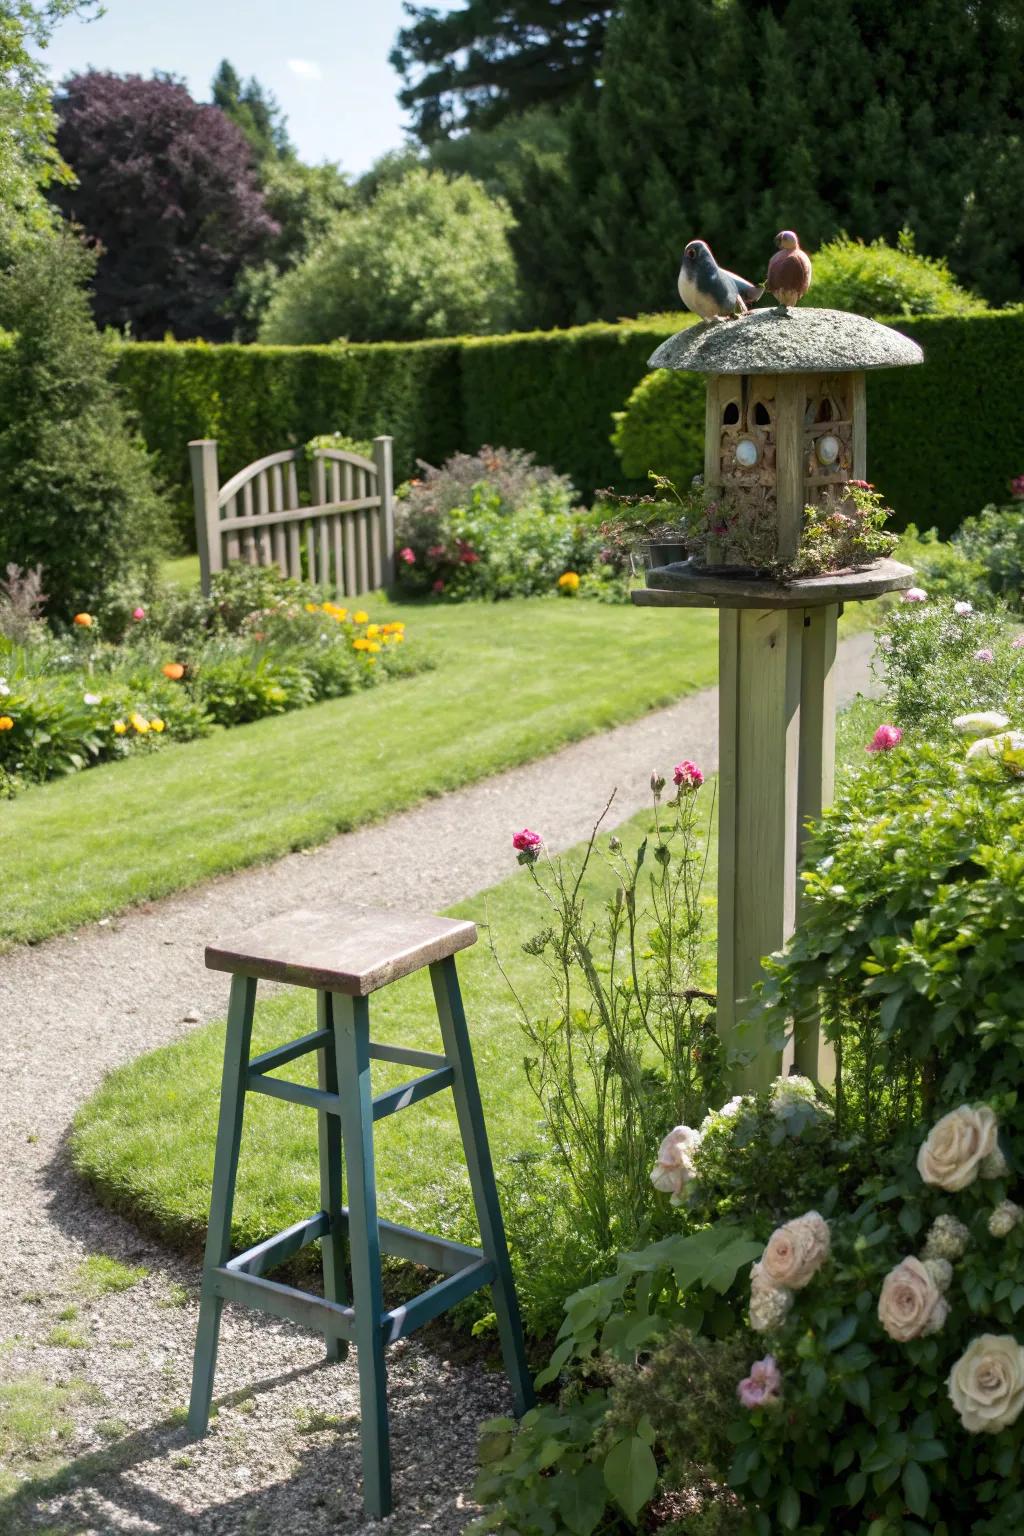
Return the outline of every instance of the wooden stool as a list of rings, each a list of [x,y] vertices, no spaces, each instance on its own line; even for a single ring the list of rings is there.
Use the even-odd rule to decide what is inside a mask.
[[[385,911],[349,909],[330,913],[295,911],[206,950],[206,966],[232,973],[218,1132],[188,1425],[193,1438],[207,1431],[223,1302],[239,1302],[324,1333],[330,1359],[344,1358],[350,1338],[358,1346],[364,1503],[368,1515],[382,1517],[391,1509],[391,1479],[384,1348],[484,1286],[491,1285],[504,1360],[520,1415],[534,1400],[454,955],[477,940],[474,923]],[[481,1237],[480,1250],[377,1218],[372,1123],[448,1087],[453,1094]],[[318,1112],[321,1210],[232,1259],[230,1233],[245,1093],[263,1093],[314,1108]],[[429,965],[444,1055],[371,1042],[368,995],[388,983]],[[258,978],[316,989],[318,1029],[302,1038],[249,1060]],[[439,1270],[446,1277],[403,1306],[385,1311],[382,1294],[381,1251]],[[266,1272],[318,1238],[322,1246],[324,1299],[263,1277]],[[402,1087],[372,1096],[370,1066],[373,1058],[427,1069]],[[318,1053],[319,1088],[296,1084],[268,1074],[312,1050]],[[349,1207],[342,1205],[343,1153],[348,1168]],[[346,1246],[351,1265],[351,1292],[346,1276]]]

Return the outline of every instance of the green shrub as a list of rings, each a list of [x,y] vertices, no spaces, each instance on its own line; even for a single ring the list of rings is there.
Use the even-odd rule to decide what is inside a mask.
[[[855,312],[866,316],[963,315],[984,311],[989,306],[981,299],[959,287],[945,261],[920,255],[915,251],[912,233],[904,230],[895,249],[880,238],[868,244],[841,236],[821,247],[814,256],[812,290],[808,301],[816,306]]]
[[[964,559],[979,568],[991,593],[1018,609],[1024,607],[1024,501],[1016,497],[1011,504],[1002,506],[988,505],[977,516],[966,519],[954,537],[953,544]]]
[[[262,341],[280,344],[330,342],[349,335],[359,340],[398,340],[501,330],[513,320],[519,302],[517,272],[508,237],[513,221],[504,200],[491,198],[483,186],[468,175],[448,180],[443,173],[416,166],[399,181],[383,183],[368,208],[339,213],[310,255],[277,282],[260,327]]]
[[[658,369],[641,379],[627,399],[623,410],[612,413],[615,426],[611,440],[625,475],[632,480],[643,481],[652,470],[681,487],[687,487],[695,475],[704,473],[704,384],[701,376],[681,371]]]
[[[561,576],[576,576],[593,562],[600,552],[600,538],[591,518],[572,513],[574,491],[567,479],[534,464],[532,454],[485,446],[475,455],[456,454],[439,470],[427,468],[422,476],[403,487],[396,514],[399,586],[415,594],[432,593],[447,600],[538,595],[555,591]],[[565,590],[578,591],[578,580],[565,584]]]
[[[972,712],[996,710],[1024,724],[1024,647],[1019,643],[1019,627],[1003,612],[978,612],[968,600],[930,599],[919,603],[903,601],[891,614],[879,638],[875,666],[884,681],[888,704],[896,723],[939,738],[949,733],[954,717]]]
[[[72,233],[65,231],[18,242],[12,266],[0,277],[0,321],[16,333],[11,344],[0,349],[0,569],[13,562],[23,568],[41,566],[50,620],[68,623],[75,612],[95,604],[117,579],[156,560],[164,533],[165,507],[157,494],[144,447],[128,426],[111,379],[111,355],[91,316],[86,286],[96,259]]]
[[[916,585],[925,590],[930,599],[943,598],[972,601],[978,608],[992,607],[992,594],[987,582],[985,570],[980,561],[968,557],[957,541],[941,539],[935,527],[923,533],[912,522],[902,533],[894,558],[913,567]]]

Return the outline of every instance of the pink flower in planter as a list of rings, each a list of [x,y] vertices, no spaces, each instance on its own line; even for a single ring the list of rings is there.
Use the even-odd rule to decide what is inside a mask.
[[[518,862],[525,864],[532,864],[538,859],[543,845],[543,840],[540,835],[525,828],[513,835],[512,844],[518,855]]]
[[[994,661],[994,653],[990,648],[984,647],[978,649],[974,654],[974,659],[987,663]]]
[[[132,615],[132,619],[137,622],[144,620],[146,616],[146,611],[142,606],[138,606],[133,609]]]
[[[900,744],[904,733],[901,728],[888,724],[882,724],[876,731],[871,742],[865,750],[869,752],[883,752],[891,750]]]
[[[693,793],[704,783],[704,775],[698,766],[690,760],[684,760],[675,766],[673,773],[673,779],[676,786],[684,793]]]
[[[769,1355],[751,1365],[750,1375],[738,1384],[737,1393],[741,1405],[748,1409],[752,1409],[777,1403],[781,1399],[782,1379],[774,1356]]]
[[[927,593],[923,588],[917,587],[911,587],[906,590],[902,596],[903,603],[918,603],[926,601],[927,597]]]
[[[416,557],[412,547],[404,547],[399,554],[399,558],[404,562],[411,565],[415,563]]]
[[[963,600],[955,602],[953,610],[957,616],[965,616],[974,613],[973,604],[968,601]]]

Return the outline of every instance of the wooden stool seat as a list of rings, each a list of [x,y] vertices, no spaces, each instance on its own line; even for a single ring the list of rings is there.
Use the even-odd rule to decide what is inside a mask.
[[[342,907],[325,913],[300,909],[260,924],[237,936],[215,942],[206,949],[207,968],[355,996],[366,996],[395,980],[448,957],[476,942],[477,934],[475,923],[390,910]]]
[[[534,1401],[513,1279],[454,955],[476,941],[475,924],[430,916],[344,907],[330,912],[294,911],[206,949],[207,966],[232,973],[212,1191],[188,1423],[192,1436],[204,1436],[208,1427],[224,1302],[244,1305],[322,1332],[329,1359],[343,1359],[350,1340],[356,1344],[360,1388],[364,1508],[372,1518],[388,1514],[392,1500],[385,1348],[487,1286],[491,1290],[499,1337],[517,1413]],[[373,1124],[444,1091],[453,1097],[480,1234],[478,1247],[385,1221],[378,1215],[373,1139]],[[231,1226],[246,1095],[266,1094],[316,1111],[320,1167],[320,1209],[286,1229],[233,1256]],[[429,970],[443,1052],[439,1053],[371,1039],[369,993],[422,967]],[[253,1056],[250,1048],[259,980],[287,982],[316,991],[317,1028],[311,1033]],[[381,1253],[426,1266],[441,1278],[395,1308],[384,1304]],[[323,1297],[266,1276],[313,1242],[321,1246]],[[407,1065],[418,1073],[404,1084],[375,1093],[370,1072],[374,1060]],[[317,1087],[275,1074],[310,1053],[317,1057]]]

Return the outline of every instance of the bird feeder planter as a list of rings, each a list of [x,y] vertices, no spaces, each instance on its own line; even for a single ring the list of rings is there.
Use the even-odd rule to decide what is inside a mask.
[[[835,715],[834,678],[838,618],[844,600],[871,598],[912,584],[912,569],[887,558],[857,568],[785,581],[772,574],[797,559],[806,508],[845,494],[846,482],[867,479],[866,371],[922,362],[921,348],[897,331],[857,315],[825,310],[780,308],[754,311],[736,320],[690,327],[660,345],[649,364],[706,373],[705,492],[726,514],[713,526],[704,557],[648,570],[646,587],[631,594],[635,604],[654,607],[711,607],[720,610],[718,1026],[723,1038],[750,1058],[737,1074],[738,1089],[762,1088],[783,1069],[783,1060],[743,1025],[763,957],[781,948],[793,932],[797,915],[798,867],[804,825],[830,803],[834,777]],[[817,1080],[830,1076],[830,1063],[813,1020],[797,1031],[789,1064]]]

